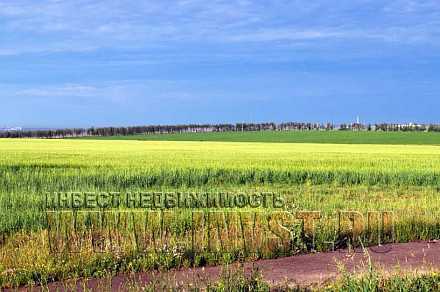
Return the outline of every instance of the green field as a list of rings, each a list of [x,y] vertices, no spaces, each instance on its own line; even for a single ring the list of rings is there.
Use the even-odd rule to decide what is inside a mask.
[[[81,187],[105,187],[112,188],[170,186],[211,186],[255,184],[309,184],[370,185],[395,185],[440,186],[440,147],[430,146],[320,144],[199,142],[150,141],[40,140],[0,140],[0,170],[3,174],[0,180],[0,186],[3,190],[26,189],[40,191]]]
[[[383,144],[406,145],[440,145],[440,133],[432,132],[385,132],[363,131],[358,132],[354,131],[259,131],[249,132],[221,132],[199,133],[154,134],[126,136],[92,137],[83,137],[79,139],[84,139],[125,140],[154,141],[206,141],[229,142],[262,142],[285,143],[319,143],[342,144]]]
[[[382,239],[400,242],[439,238],[440,206],[440,147],[431,145],[409,145],[289,143],[166,141],[98,140],[82,139],[57,140],[37,139],[1,139],[0,144],[0,253],[0,285],[4,287],[76,277],[102,276],[108,273],[132,272],[192,265],[215,264],[240,259],[271,258],[285,255],[283,247],[289,246],[289,254],[307,252],[314,250],[329,250],[328,242],[335,241],[338,248],[347,246],[334,222],[339,211],[358,211],[365,215],[369,211],[394,211],[394,236]],[[196,256],[187,250],[180,251],[178,244],[180,237],[193,228],[187,224],[189,213],[185,211],[179,212],[180,220],[169,226],[171,233],[157,234],[151,222],[147,234],[159,236],[153,241],[165,244],[166,248],[147,255],[140,253],[127,244],[126,248],[115,252],[96,253],[86,249],[77,254],[51,254],[48,247],[48,220],[45,213],[45,193],[60,191],[100,191],[233,192],[237,193],[274,192],[281,194],[286,200],[286,211],[312,210],[322,212],[322,217],[317,224],[317,233],[313,238],[301,236],[266,245],[262,250],[252,247],[245,251],[232,245],[247,237],[244,233],[220,243],[231,247],[231,256],[226,258],[203,251]],[[115,225],[109,232],[116,234],[131,233],[137,238],[135,224],[149,220],[133,218],[132,224],[122,228]],[[362,242],[366,245],[376,244],[378,239],[370,234],[362,234]],[[263,230],[253,228],[257,236],[264,237]],[[290,228],[303,228],[296,220]],[[199,243],[214,235],[207,233]],[[244,211],[261,211],[248,208]],[[248,224],[251,220],[245,219],[244,224]],[[204,232],[196,229],[199,236]]]

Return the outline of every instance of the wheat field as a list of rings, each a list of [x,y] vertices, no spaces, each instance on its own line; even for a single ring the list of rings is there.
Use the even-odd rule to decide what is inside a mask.
[[[316,250],[327,250],[332,247],[327,243],[333,241],[337,247],[346,247],[347,243],[338,232],[336,218],[339,211],[357,211],[366,216],[369,211],[394,211],[393,234],[383,240],[402,242],[413,240],[439,238],[439,229],[440,147],[424,145],[368,145],[288,143],[165,141],[92,140],[2,139],[0,143],[0,277],[0,284],[4,287],[33,283],[40,283],[78,276],[88,277],[114,273],[193,265],[216,264],[244,258],[268,258]],[[281,194],[286,200],[285,210],[291,212],[302,210],[320,211],[322,215],[312,239],[298,232],[282,241],[273,242],[265,240],[265,230],[253,227],[250,233],[266,242],[263,248],[243,245],[246,235],[244,231],[226,239],[217,245],[232,245],[228,255],[203,251],[192,255],[193,249],[179,247],[177,243],[186,232],[203,232],[188,224],[189,213],[181,212],[178,220],[169,225],[170,234],[157,233],[162,242],[154,238],[154,253],[137,253],[131,241],[120,250],[97,253],[87,248],[76,254],[53,254],[49,247],[51,237],[45,210],[45,193],[50,192],[86,192],[90,191],[121,192],[131,191],[244,192],[273,192]],[[132,219],[124,229],[139,237],[134,227],[140,222],[148,221],[145,216],[138,220]],[[377,243],[377,237],[366,233],[361,236],[364,245]],[[239,224],[249,224],[251,217],[238,217]],[[289,228],[302,228],[301,222],[293,222]],[[111,232],[118,235],[122,228],[114,227]],[[150,224],[149,235],[154,234],[154,225]],[[157,241],[163,245],[157,253]]]

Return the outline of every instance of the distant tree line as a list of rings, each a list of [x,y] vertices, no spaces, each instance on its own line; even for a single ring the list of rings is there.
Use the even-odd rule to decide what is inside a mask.
[[[102,127],[62,129],[48,130],[6,130],[0,131],[0,138],[58,138],[71,137],[94,136],[118,136],[142,134],[155,134],[178,133],[198,132],[255,131],[328,131],[334,130],[347,131],[427,131],[440,132],[440,124],[389,124],[385,123],[377,124],[363,124],[357,123],[336,125],[331,123],[314,123],[292,122],[284,123],[247,123],[225,124],[199,124],[177,125],[156,125],[144,126],[122,127]]]
[[[379,124],[377,125],[376,126],[376,130],[385,131],[421,131],[436,132],[440,132],[440,125],[438,124]]]

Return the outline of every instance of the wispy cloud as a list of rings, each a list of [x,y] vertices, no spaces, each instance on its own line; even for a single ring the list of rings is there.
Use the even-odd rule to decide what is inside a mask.
[[[184,89],[186,82],[178,82],[167,80],[122,80],[118,81],[112,81],[89,84],[52,84],[36,86],[31,86],[0,84],[0,91],[1,95],[12,97],[17,100],[26,101],[35,101],[56,102],[61,99],[64,103],[75,104],[81,107],[86,107],[91,104],[106,103],[112,103],[120,105],[129,105],[134,101],[139,100],[187,102],[194,101],[195,96]]]
[[[310,30],[303,30],[283,28],[278,28],[274,29],[267,29],[259,31],[242,34],[238,34],[230,36],[224,39],[229,41],[244,42],[257,42],[280,41],[296,41],[313,40],[329,38],[336,38],[345,37],[346,35],[344,32],[340,31]]]
[[[67,84],[60,86],[37,87],[31,88],[27,88],[20,90],[15,91],[13,95],[17,96],[45,97],[92,97],[96,96],[99,90],[97,87],[85,85],[73,84]]]
[[[387,1],[384,5],[377,2],[353,1],[342,1],[337,3],[325,1],[317,1],[310,3],[303,1],[254,1],[244,0],[226,1],[216,0],[210,1],[192,0],[158,1],[60,1],[48,0],[40,1],[19,0],[15,1],[0,1],[0,33],[6,41],[1,41],[0,50],[1,55],[43,52],[52,52],[97,50],[101,48],[147,47],[159,43],[170,43],[171,47],[178,43],[194,42],[198,43],[215,42],[298,42],[328,39],[339,40],[361,38],[389,41],[438,42],[440,31],[437,27],[440,21],[439,6],[438,1],[417,1],[403,0]]]

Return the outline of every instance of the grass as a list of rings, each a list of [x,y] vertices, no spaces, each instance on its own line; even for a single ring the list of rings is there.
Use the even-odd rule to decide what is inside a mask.
[[[433,146],[373,145],[362,145],[258,143],[135,141],[55,140],[30,140],[0,140],[0,174],[0,189],[9,191],[14,189],[53,190],[69,190],[85,187],[124,189],[128,187],[179,186],[266,184],[280,183],[287,184],[316,184],[333,183],[351,185],[359,184],[374,185],[440,185],[440,147]]]
[[[383,144],[406,145],[440,145],[440,133],[432,132],[388,132],[362,131],[358,132],[354,131],[255,131],[253,132],[222,132],[200,133],[151,134],[145,135],[119,136],[97,137],[83,137],[74,139],[109,140],[127,140],[150,141],[205,141],[228,142],[260,142],[283,143],[318,143],[341,144]]]
[[[133,272],[180,266],[215,264],[233,260],[286,255],[275,246],[267,245],[261,253],[251,246],[248,254],[241,248],[231,251],[231,258],[221,258],[216,253],[202,252],[197,257],[185,250],[177,256],[172,243],[179,241],[178,232],[190,230],[186,223],[187,213],[175,224],[168,224],[172,231],[165,236],[166,247],[158,253],[142,254],[128,244],[128,249],[97,254],[86,248],[78,254],[51,254],[48,249],[48,229],[44,209],[44,192],[65,191],[186,191],[209,192],[225,191],[250,193],[264,191],[280,193],[286,198],[288,211],[309,210],[320,210],[324,216],[317,224],[318,232],[313,240],[300,234],[301,224],[297,221],[290,227],[299,229],[298,236],[282,243],[282,247],[289,247],[288,252],[295,253],[329,249],[327,242],[336,240],[340,247],[346,246],[337,230],[334,219],[338,210],[354,210],[362,212],[382,210],[390,210],[396,212],[394,241],[400,242],[440,238],[439,229],[440,147],[427,145],[364,145],[295,143],[217,142],[142,141],[1,139],[0,147],[0,286],[11,286],[64,279],[75,276],[94,277],[108,273]],[[132,221],[127,228],[113,228],[108,231],[117,234],[125,230],[134,236],[138,235],[132,227],[143,220]],[[376,238],[363,234],[363,242],[367,245],[376,243]],[[224,243],[236,243],[228,238]],[[236,238],[247,238],[243,233]],[[204,230],[195,230],[200,236]],[[264,237],[263,231],[256,231]]]

